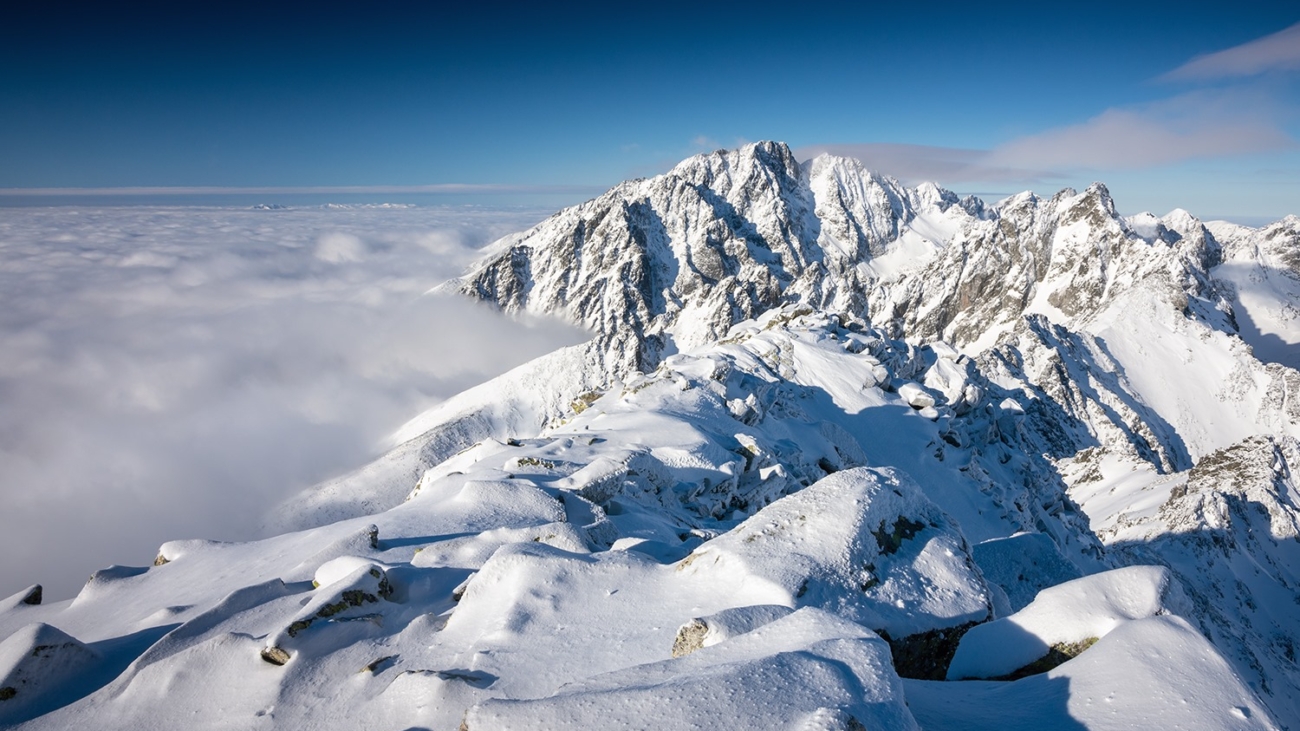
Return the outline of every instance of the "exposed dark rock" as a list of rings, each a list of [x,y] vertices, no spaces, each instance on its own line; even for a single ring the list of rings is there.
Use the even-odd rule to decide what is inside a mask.
[[[1041,658],[1018,669],[1004,676],[997,677],[991,679],[1005,681],[1014,680],[1046,672],[1076,657],[1098,641],[1097,637],[1090,637],[1078,642],[1070,643],[1058,643],[1051,646],[1048,653]]]
[[[263,660],[274,665],[281,666],[287,663],[291,656],[287,651],[277,646],[262,648],[260,655]]]
[[[971,622],[954,627],[927,631],[897,639],[893,638],[883,631],[878,632],[888,643],[891,649],[895,669],[900,677],[927,680],[944,680],[962,636],[980,622]]]
[[[41,584],[36,584],[28,590],[27,594],[21,599],[21,603],[25,605],[40,605],[43,597],[43,588]]]

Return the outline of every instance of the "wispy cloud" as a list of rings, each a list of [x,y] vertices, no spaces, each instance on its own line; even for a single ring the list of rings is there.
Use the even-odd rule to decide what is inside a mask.
[[[713,138],[702,134],[695,137],[691,140],[691,147],[701,150],[713,150],[718,148],[720,144]]]
[[[1279,70],[1300,70],[1300,22],[1267,36],[1224,50],[1199,56],[1160,77],[1164,81],[1202,81],[1251,76]]]
[[[978,182],[1028,184],[1069,177],[1082,172],[1151,168],[1199,159],[1220,158],[1300,148],[1285,122],[1294,116],[1293,104],[1267,88],[1250,88],[1238,82],[1223,88],[1206,88],[1142,104],[1106,109],[1088,120],[1013,139],[989,149],[977,149],[889,143],[820,144],[797,149],[801,158],[827,153],[857,158],[871,169],[891,175],[911,184],[927,179],[949,184]],[[1197,57],[1158,78],[1167,81],[1203,82],[1245,78],[1273,71],[1300,70],[1300,26],[1300,22],[1283,30],[1233,48]]]
[[[1012,167],[989,162],[989,150],[891,143],[849,143],[845,144],[812,145],[798,148],[793,152],[801,159],[807,159],[823,153],[858,159],[871,170],[891,175],[909,184],[930,180],[948,183],[973,181],[996,182],[1032,182],[1060,176],[1050,170]]]
[[[982,161],[994,167],[1103,170],[1144,168],[1181,162],[1187,160],[1228,156],[1294,148],[1296,144],[1275,118],[1269,98],[1252,93],[1195,92],[1138,107],[1109,109],[1087,121],[1012,140],[989,151]]]
[[[1149,168],[1191,160],[1294,149],[1299,145],[1281,126],[1282,110],[1265,94],[1251,91],[1209,90],[1192,92],[1140,106],[1109,109],[1087,121],[1017,138],[987,150],[886,143],[824,145],[801,147],[795,152],[803,159],[825,152],[859,159],[871,170],[886,173],[909,183],[931,180],[947,184],[978,182],[1029,184],[1067,177],[1078,172]]]

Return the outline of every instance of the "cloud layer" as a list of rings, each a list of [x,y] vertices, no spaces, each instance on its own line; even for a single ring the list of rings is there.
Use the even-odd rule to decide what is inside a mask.
[[[431,286],[460,272],[484,242],[539,220],[543,212],[470,209],[369,209],[264,211],[184,208],[10,209],[0,221],[0,502],[0,597],[40,581],[57,597],[72,596],[90,571],[110,563],[147,564],[159,542],[183,537],[252,538],[266,508],[300,488],[362,464],[376,454],[390,432],[428,405],[553,348],[582,340],[583,334],[557,324],[522,325],[465,301],[420,296]]]
[[[183,196],[242,195],[257,196],[308,195],[395,195],[418,194],[596,194],[604,191],[603,187],[587,185],[529,185],[448,183],[444,184],[412,185],[331,186],[259,186],[245,187],[223,186],[163,186],[0,188],[0,197],[27,197],[31,196],[54,197]]]

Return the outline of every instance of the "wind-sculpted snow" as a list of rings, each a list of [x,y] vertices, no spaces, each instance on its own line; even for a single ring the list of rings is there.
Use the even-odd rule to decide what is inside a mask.
[[[712,728],[873,729],[908,731],[919,729],[903,701],[902,684],[890,666],[889,648],[877,636],[835,615],[804,608],[751,633],[679,660],[665,660],[598,677],[564,689],[551,697],[534,700],[492,700],[473,708],[466,714],[464,729],[638,728],[650,720],[658,728]]]
[[[252,544],[176,541],[161,545],[154,568],[111,567],[97,572],[75,600],[45,606],[31,587],[0,603],[0,635],[20,638],[57,626],[102,672],[72,688],[48,678],[50,708],[30,728],[595,728],[1300,728],[1300,677],[1295,670],[1300,522],[1294,468],[1300,461],[1300,373],[1256,346],[1293,341],[1286,300],[1295,264],[1294,218],[1259,231],[1202,223],[1184,211],[1122,217],[1103,185],[1042,198],[1026,192],[989,206],[928,184],[910,190],[851,161],[825,156],[799,164],[782,144],[762,143],[689,159],[659,178],[632,181],[495,244],[464,276],[443,286],[511,312],[556,315],[588,329],[591,341],[548,354],[447,401],[405,424],[382,460],[282,503],[272,521],[290,532]]]

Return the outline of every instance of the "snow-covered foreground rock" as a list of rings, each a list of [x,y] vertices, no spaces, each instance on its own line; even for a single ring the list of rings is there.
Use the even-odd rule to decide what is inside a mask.
[[[1189,215],[1120,217],[1103,186],[987,205],[928,185],[912,190],[835,157],[799,164],[782,144],[766,143],[690,159],[662,177],[628,183],[497,244],[462,278],[443,286],[513,311],[560,315],[591,329],[592,341],[539,358],[411,420],[386,458],[284,503],[272,518],[282,534],[254,543],[175,541],[161,545],[155,566],[101,569],[74,600],[46,605],[28,588],[0,602],[0,722],[32,728],[789,728],[1300,728],[1298,487],[1300,374],[1256,344],[1293,343],[1284,285],[1255,286],[1246,266],[1294,268],[1292,218],[1261,231],[1204,226]],[[1245,310],[1258,330],[1241,330]]]

